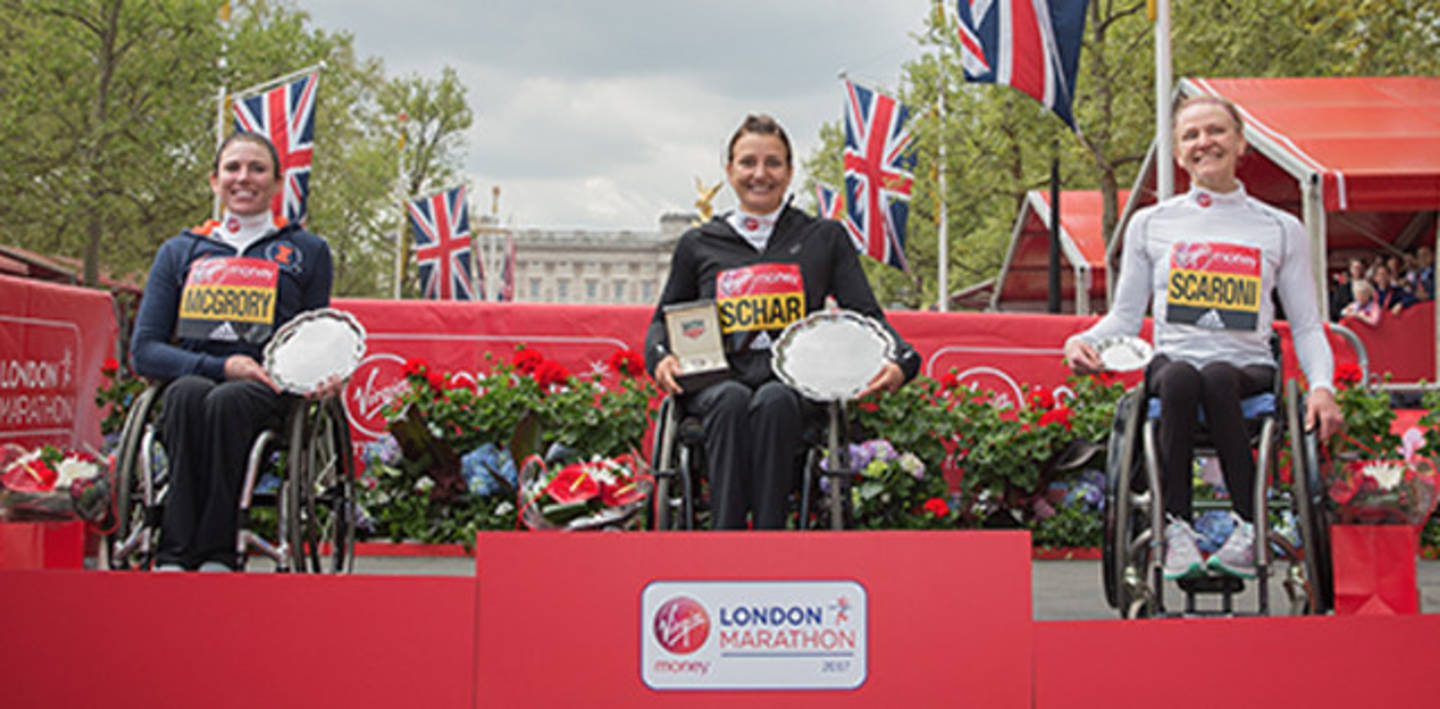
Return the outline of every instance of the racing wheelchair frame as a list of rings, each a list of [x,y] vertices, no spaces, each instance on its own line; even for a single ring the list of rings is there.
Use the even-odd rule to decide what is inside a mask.
[[[294,398],[280,428],[263,430],[250,446],[239,504],[236,550],[243,569],[252,549],[274,561],[278,572],[347,573],[353,569],[356,519],[355,488],[349,427],[338,397],[315,400]],[[169,474],[157,421],[163,384],[151,384],[137,397],[126,417],[116,455],[114,489],[117,527],[102,546],[107,567],[114,569],[148,569],[153,566],[159,539]],[[276,508],[276,539],[268,539],[256,529],[251,512],[256,505]],[[284,461],[279,467],[281,482],[275,492],[256,490],[261,474],[277,455]]]
[[[1243,407],[1259,409],[1246,419],[1252,428],[1251,445],[1259,448],[1255,492],[1257,615],[1270,614],[1268,584],[1271,573],[1271,546],[1279,547],[1289,561],[1283,584],[1293,613],[1325,613],[1334,605],[1323,487],[1320,483],[1318,437],[1302,428],[1303,399],[1294,380],[1286,382],[1280,402],[1279,370],[1274,391],[1246,398]],[[1163,568],[1165,517],[1155,419],[1149,415],[1144,383],[1127,393],[1118,403],[1108,445],[1102,574],[1106,602],[1126,618],[1166,615]],[[1177,582],[1186,595],[1185,615],[1234,615],[1233,596],[1244,588],[1239,578],[1209,574],[1199,579],[1183,579]],[[1279,454],[1288,434],[1293,481],[1286,497],[1272,501],[1267,496],[1271,476],[1279,474]],[[1293,510],[1300,543],[1298,547],[1269,525],[1268,512],[1287,508]],[[1222,608],[1219,612],[1198,610],[1196,595],[1222,595]],[[1215,455],[1206,434],[1196,437],[1195,455]]]
[[[700,482],[704,476],[704,433],[699,417],[683,414],[674,397],[665,397],[656,413],[651,452],[651,469],[656,481],[653,506],[653,528],[657,530],[694,530],[704,503]],[[842,402],[828,402],[823,433],[817,421],[807,420],[804,430],[804,452],[800,460],[797,529],[820,528],[843,529],[851,522],[852,512],[850,501],[851,480],[859,471],[850,468],[848,461],[845,408]],[[815,527],[811,526],[812,504],[815,508]]]

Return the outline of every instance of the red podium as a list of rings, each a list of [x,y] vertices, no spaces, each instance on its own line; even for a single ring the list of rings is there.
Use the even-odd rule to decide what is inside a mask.
[[[782,698],[787,706],[922,706],[1031,707],[1032,617],[1028,534],[1011,532],[729,533],[674,534],[479,534],[476,553],[478,568],[476,706],[583,706],[602,696],[609,705],[732,706],[751,699],[763,706]]]

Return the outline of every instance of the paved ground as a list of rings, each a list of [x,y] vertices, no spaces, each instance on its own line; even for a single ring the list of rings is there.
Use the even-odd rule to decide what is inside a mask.
[[[1101,586],[1099,561],[1035,561],[1032,566],[1032,594],[1035,617],[1041,620],[1114,618],[1117,614],[1105,604]],[[473,575],[475,566],[473,558],[391,557],[362,557],[357,558],[356,573],[404,575]],[[1440,562],[1420,561],[1418,565],[1418,582],[1420,587],[1422,610],[1426,612],[1440,612]],[[1258,606],[1252,583],[1246,592],[1236,599],[1236,610],[1253,612]],[[1278,612],[1285,607],[1286,597],[1279,583],[1272,583],[1270,594],[1271,608]],[[1180,608],[1184,596],[1172,585],[1166,589],[1167,607]],[[1207,607],[1218,608],[1218,601]]]

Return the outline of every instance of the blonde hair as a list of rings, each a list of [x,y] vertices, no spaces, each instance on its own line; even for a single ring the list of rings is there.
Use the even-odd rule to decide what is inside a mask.
[[[1352,280],[1352,293],[1354,300],[1357,304],[1361,303],[1363,294],[1368,299],[1373,299],[1375,295],[1375,290],[1373,285],[1367,280]]]
[[[1179,115],[1187,108],[1197,105],[1214,105],[1223,108],[1231,117],[1237,132],[1243,134],[1244,122],[1235,104],[1224,98],[1206,94],[1201,94],[1187,98],[1179,99],[1173,104],[1171,116],[1171,129],[1173,133],[1177,127]]]

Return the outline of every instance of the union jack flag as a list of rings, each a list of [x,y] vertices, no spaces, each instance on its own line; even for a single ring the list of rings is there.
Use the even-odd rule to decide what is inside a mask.
[[[817,213],[819,217],[840,221],[844,219],[843,201],[839,199],[839,194],[836,189],[826,184],[817,181],[815,185],[815,191],[817,203]]]
[[[304,223],[307,217],[307,205],[313,153],[316,86],[318,82],[318,72],[248,98],[237,98],[233,106],[235,129],[265,135],[275,145],[280,161],[278,172],[283,181],[283,189],[278,192],[272,203],[272,214],[296,223]]]
[[[844,169],[846,204],[844,223],[857,249],[882,263],[908,271],[904,250],[909,199],[912,192],[915,157],[912,150],[913,140],[907,123],[911,110],[893,98],[865,88],[846,80]]]
[[[1076,129],[1072,107],[1086,13],[1087,0],[957,0],[958,36],[962,63],[967,81],[1009,85],[1033,97],[1058,115],[1072,130]]]
[[[483,281],[477,287],[472,283],[471,272],[472,263],[479,264],[472,258],[470,233],[464,185],[407,203],[411,231],[415,240],[415,255],[419,270],[422,299],[484,300]]]

